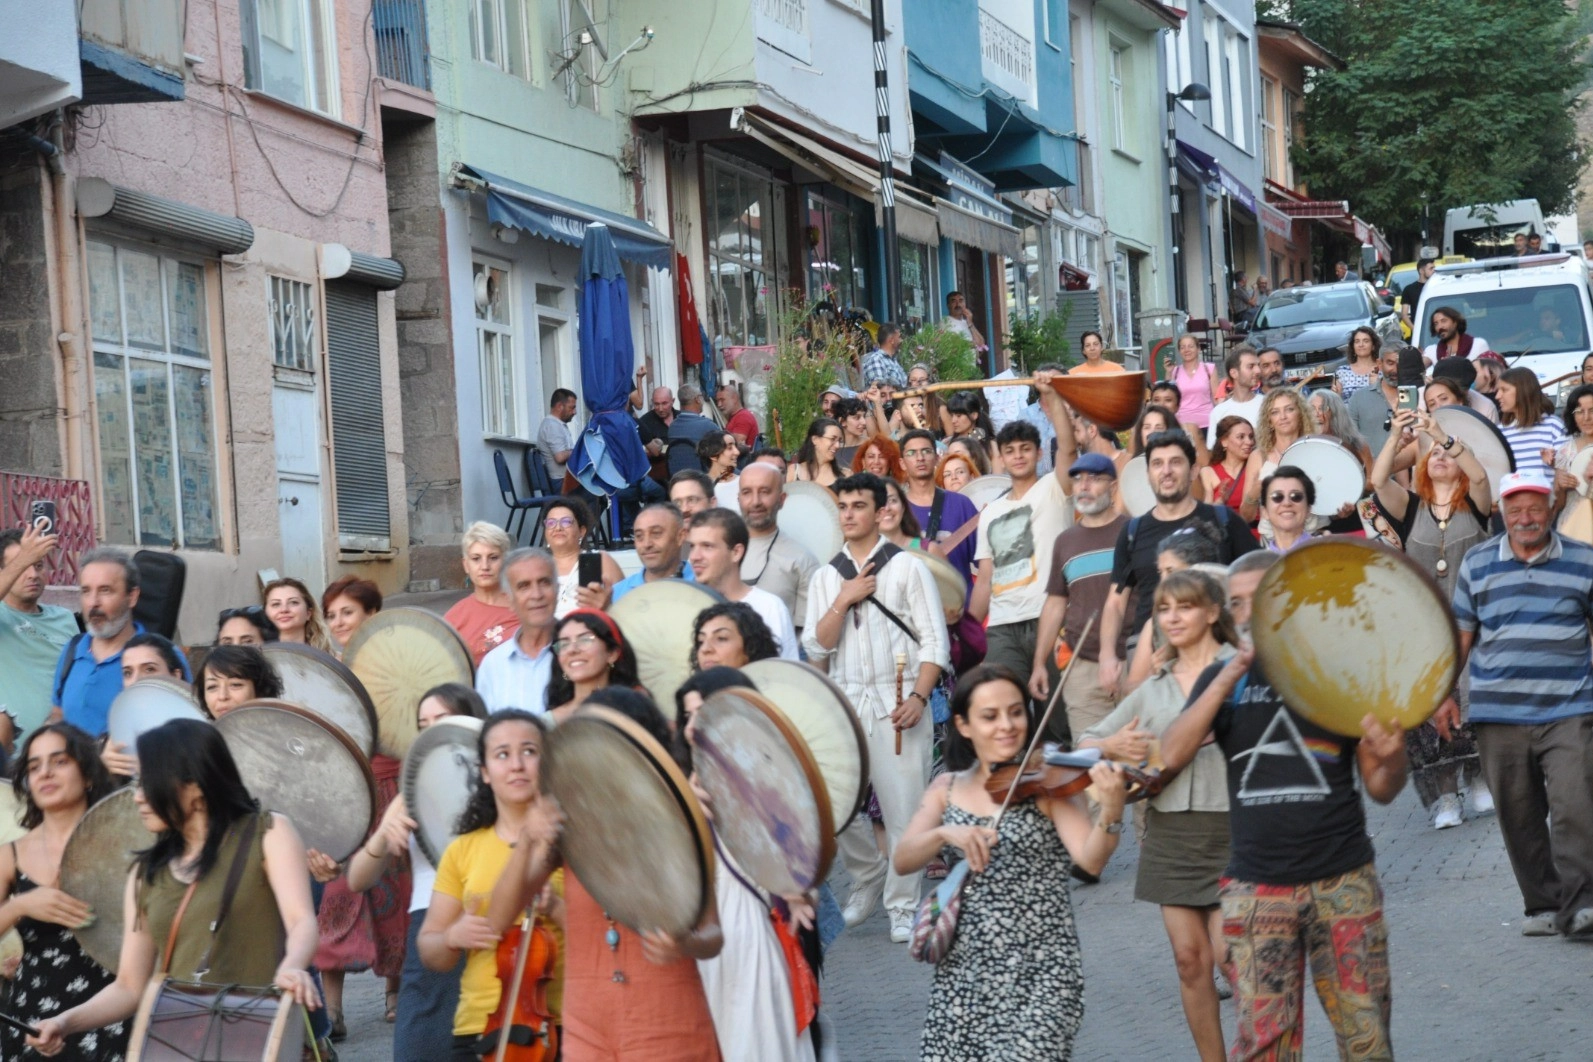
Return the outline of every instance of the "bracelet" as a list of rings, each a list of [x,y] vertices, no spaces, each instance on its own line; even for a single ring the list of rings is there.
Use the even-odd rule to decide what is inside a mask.
[[[914,689],[907,694],[907,697],[916,697],[927,706],[928,702],[928,698]]]

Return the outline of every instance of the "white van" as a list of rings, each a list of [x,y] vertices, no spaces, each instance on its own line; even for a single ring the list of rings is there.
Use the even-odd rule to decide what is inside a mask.
[[[1519,258],[1504,257],[1440,266],[1424,286],[1416,316],[1417,332],[1412,342],[1422,349],[1436,341],[1430,326],[1434,309],[1451,307],[1467,319],[1467,333],[1483,339],[1510,364],[1530,368],[1545,386],[1545,393],[1558,404],[1560,394],[1577,384],[1583,359],[1593,352],[1593,298],[1587,262],[1579,253],[1563,252]]]
[[[1514,253],[1513,237],[1534,232],[1547,236],[1546,224],[1538,200],[1523,199],[1496,204],[1479,204],[1451,209],[1446,212],[1443,249],[1445,255],[1461,255],[1478,259]]]

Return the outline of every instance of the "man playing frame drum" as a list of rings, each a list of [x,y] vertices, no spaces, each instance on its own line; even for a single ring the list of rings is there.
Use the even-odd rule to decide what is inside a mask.
[[[809,588],[803,643],[811,659],[825,664],[858,713],[869,740],[870,778],[879,801],[889,846],[892,850],[914,813],[928,779],[932,719],[925,717],[929,696],[949,660],[949,640],[938,590],[929,569],[912,555],[881,538],[878,529],[878,510],[886,503],[885,483],[870,473],[858,473],[835,483],[845,543],[841,553],[815,572]],[[879,850],[867,815],[859,815],[840,836],[841,854],[855,886],[844,915],[849,926],[866,920],[883,892],[895,943],[909,940],[917,899],[916,878],[896,874]]]

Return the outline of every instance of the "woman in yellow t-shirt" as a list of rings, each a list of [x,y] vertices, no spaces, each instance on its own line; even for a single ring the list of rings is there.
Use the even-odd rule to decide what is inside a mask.
[[[497,946],[502,936],[485,917],[490,896],[518,844],[530,843],[535,860],[548,858],[554,833],[549,805],[539,801],[539,763],[547,725],[540,716],[510,708],[488,717],[477,741],[481,772],[459,824],[460,835],[447,847],[438,866],[432,901],[417,940],[423,963],[432,970],[445,971],[455,968],[461,953],[467,953],[453,1029],[453,1059],[457,1062],[479,1062],[478,1043],[504,989],[497,972]],[[555,876],[551,900],[539,907],[537,921],[553,930],[560,954],[548,1003],[557,1024],[562,1004],[562,881]]]

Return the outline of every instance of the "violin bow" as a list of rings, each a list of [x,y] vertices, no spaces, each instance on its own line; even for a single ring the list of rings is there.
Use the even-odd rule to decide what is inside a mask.
[[[0,1012],[0,1025],[6,1026],[17,1032],[30,1036],[36,1037],[40,1034],[38,1029],[22,1020],[4,1012]]]
[[[1062,689],[1079,657],[1075,651],[1058,679],[1046,709],[1037,724],[1011,783],[1007,795],[992,822],[992,829],[996,828],[1012,800],[1026,766],[1044,734],[1047,725],[1059,700]],[[1098,616],[1097,612],[1091,614],[1080,634],[1079,642],[1080,646],[1086,641]]]

